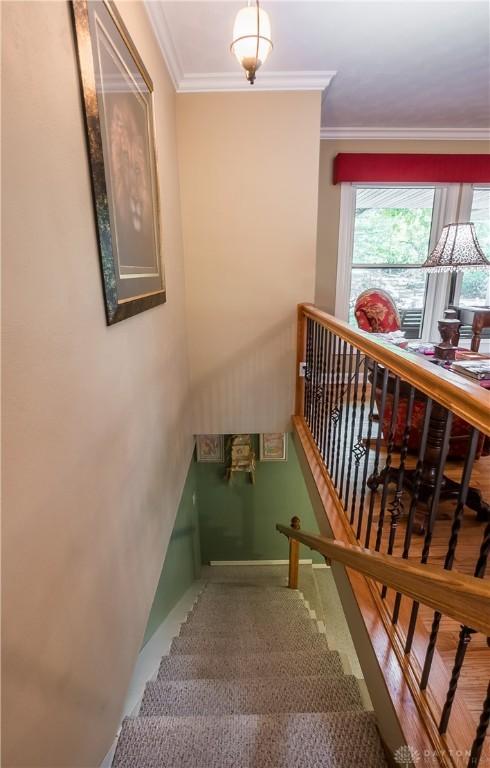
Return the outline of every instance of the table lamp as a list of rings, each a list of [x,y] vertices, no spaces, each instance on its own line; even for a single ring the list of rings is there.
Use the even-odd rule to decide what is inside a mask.
[[[478,241],[473,223],[469,222],[446,224],[442,229],[440,237],[435,247],[421,267],[430,272],[449,272],[453,273],[467,269],[490,269],[490,263],[484,254]],[[441,344],[435,346],[435,356],[440,359],[453,360],[459,341],[459,333],[460,321],[455,318],[446,318],[437,322],[442,340]]]

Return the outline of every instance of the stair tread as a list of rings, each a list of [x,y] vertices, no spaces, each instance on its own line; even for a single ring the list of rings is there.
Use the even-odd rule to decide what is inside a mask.
[[[315,620],[305,618],[298,621],[275,621],[270,619],[241,621],[242,622],[224,622],[221,626],[211,621],[185,622],[180,626],[179,637],[185,637],[205,635],[219,637],[234,637],[239,633],[252,633],[256,636],[267,637],[272,633],[279,637],[282,633],[293,634],[300,634],[310,635],[318,632],[318,626]]]
[[[309,634],[302,631],[298,633],[293,632],[283,633],[279,636],[258,636],[254,632],[242,633],[236,637],[228,637],[212,636],[204,634],[180,636],[173,639],[170,650],[170,654],[186,653],[202,653],[219,655],[242,651],[247,652],[257,651],[274,653],[278,651],[295,650],[313,651],[329,650],[325,635],[320,633],[313,633]]]
[[[112,768],[312,768],[354,768],[359,765],[365,768],[386,768],[386,763],[372,714],[361,711],[347,711],[340,713],[323,713],[260,715],[240,715],[216,717],[148,717],[124,720]]]
[[[359,686],[354,676],[330,677],[317,675],[297,677],[293,679],[286,677],[243,679],[158,680],[147,683],[139,715],[193,715],[264,714],[276,712],[321,712],[350,710],[362,707]]]
[[[320,674],[333,676],[343,674],[342,666],[339,654],[335,651],[323,651],[322,653],[300,652],[256,653],[229,654],[225,656],[176,654],[163,657],[158,674],[158,680],[166,680],[210,678],[217,678],[221,679],[238,678],[270,677],[282,675],[291,677]]]

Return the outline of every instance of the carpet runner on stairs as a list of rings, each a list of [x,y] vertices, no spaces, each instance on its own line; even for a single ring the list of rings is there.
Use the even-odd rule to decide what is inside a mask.
[[[267,585],[267,579],[251,566],[246,578],[241,571],[234,582],[230,569],[222,581],[208,583],[171,646],[169,655],[163,656],[157,678],[147,684],[138,716],[124,719],[113,762],[113,768],[357,768],[386,768],[385,759],[372,713],[364,711],[356,677],[344,674],[338,653],[330,650],[299,593],[277,585]]]

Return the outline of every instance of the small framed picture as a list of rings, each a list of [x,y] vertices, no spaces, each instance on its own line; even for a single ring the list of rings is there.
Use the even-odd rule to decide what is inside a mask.
[[[197,462],[205,462],[224,463],[224,439],[223,435],[196,435],[196,444]]]
[[[260,461],[287,461],[287,433],[264,433],[260,435]]]

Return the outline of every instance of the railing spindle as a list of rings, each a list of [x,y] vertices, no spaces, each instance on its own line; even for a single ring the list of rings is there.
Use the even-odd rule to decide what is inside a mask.
[[[472,746],[468,764],[468,768],[477,768],[480,763],[482,750],[490,720],[490,683],[489,681],[486,697],[483,706],[479,724],[477,729],[476,736]]]
[[[412,494],[406,526],[402,556],[405,560],[408,558],[413,531],[415,514],[418,502],[422,479],[422,474],[432,408],[432,400],[427,398],[425,409],[420,446],[413,482]],[[401,601],[401,593],[396,593],[392,620],[393,624],[397,624]]]
[[[373,521],[375,500],[375,492],[378,486],[378,476],[382,436],[382,429],[383,419],[386,403],[389,375],[389,370],[384,367],[383,372],[382,389],[380,406],[378,410],[378,431],[376,441],[375,454],[373,467],[371,475],[367,482],[371,492],[368,517],[365,540],[365,546],[369,548],[372,525]],[[373,377],[372,385],[375,390],[377,387],[377,380]]]
[[[439,506],[439,501],[444,475],[444,470],[449,448],[449,441],[452,423],[452,413],[446,410],[446,418],[439,459],[436,471],[435,485],[431,502],[427,528],[421,558],[421,563],[426,563],[428,560],[432,539],[434,523]],[[419,603],[414,601],[411,612],[405,648],[405,653],[409,653],[411,649],[419,608]],[[430,425],[429,427],[429,439],[430,437]]]
[[[347,382],[344,386],[345,398],[345,403],[344,407],[345,413],[343,447],[341,468],[339,486],[339,497],[342,501],[343,497],[344,479],[346,461],[347,447],[347,440],[349,428],[349,421],[352,416],[351,397],[351,388],[353,351],[349,344],[348,358],[349,362],[348,363]],[[348,504],[344,501],[345,507]]]
[[[340,461],[340,457],[342,433],[342,426],[345,407],[344,406],[345,382],[346,370],[347,348],[347,342],[343,340],[342,355],[342,369],[337,404],[339,411],[336,457],[334,476],[334,485],[338,491],[338,485]]]
[[[464,625],[461,630],[453,668],[439,727],[440,733],[445,733],[447,729],[461,670],[469,643],[474,630]],[[474,573],[475,577],[479,578],[483,578],[485,574],[488,558],[490,551],[490,522],[485,529],[480,549],[479,556]]]
[[[452,569],[465,504],[479,438],[480,434],[477,430],[473,430],[471,435],[469,448],[463,470],[462,479],[452,525],[448,548],[443,567],[448,570]],[[434,616],[422,674],[420,686],[423,691],[426,688],[428,681],[441,619],[443,615],[439,612],[435,612]]]
[[[373,383],[371,386],[366,438],[364,444],[363,439],[363,414],[361,418],[358,437],[357,448],[359,462],[364,455],[364,463],[361,484],[361,491],[358,514],[358,522],[356,534],[357,539],[361,540],[362,525],[363,521],[366,490],[368,483],[367,479],[369,466],[372,433],[375,399],[375,386]],[[364,362],[365,372],[363,383],[363,389],[366,385],[366,380],[369,370],[369,366],[370,362],[366,357]],[[378,369],[378,363],[374,361],[372,367],[372,372],[373,382],[377,381]],[[365,399],[365,388],[364,390],[364,401]]]
[[[387,447],[387,453],[385,461],[385,465],[381,473],[380,480],[382,477],[383,488],[377,529],[377,533],[375,545],[375,550],[379,552],[381,544],[385,515],[389,486],[392,481],[391,472],[392,455],[394,450],[400,391],[400,379],[396,376],[394,393],[392,399],[392,409]]]
[[[354,443],[356,426],[357,410],[358,392],[359,374],[361,363],[361,354],[359,350],[356,350],[356,354],[352,403],[351,407],[352,411],[351,425],[350,442],[346,482],[345,497],[345,509],[347,514],[349,506],[349,497],[352,467],[352,460],[354,452]],[[357,474],[355,474],[355,484],[357,481]],[[354,519],[350,519],[351,526]]]
[[[405,464],[408,452],[408,447],[411,429],[412,418],[415,399],[415,391],[413,387],[410,387],[407,403],[405,423],[400,454],[400,463],[396,475],[396,490],[388,510],[390,514],[390,527],[387,554],[391,555],[393,552],[398,524],[398,520],[403,512],[404,507],[402,498],[404,485],[405,471]],[[382,598],[386,598],[387,588],[383,585],[382,592]]]

